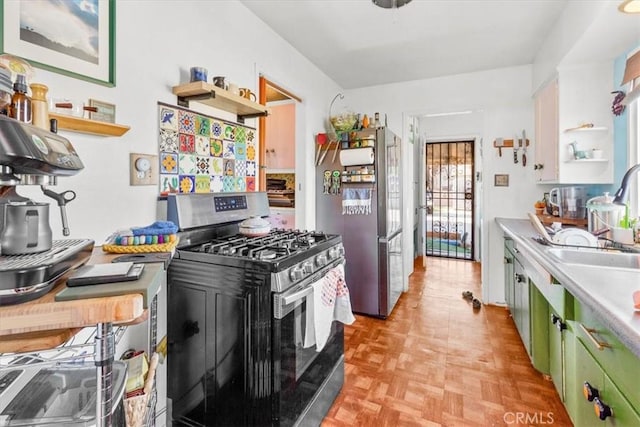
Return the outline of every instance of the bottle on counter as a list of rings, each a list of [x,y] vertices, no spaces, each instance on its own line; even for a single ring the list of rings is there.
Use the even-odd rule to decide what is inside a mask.
[[[32,124],[46,130],[50,130],[48,103],[46,97],[49,88],[46,85],[38,83],[32,83],[30,86],[32,93]]]
[[[374,117],[374,126],[377,130],[378,129],[382,127],[382,125],[379,118],[379,113],[377,112],[375,112]]]
[[[369,127],[369,119],[367,115],[368,114],[364,114],[363,118],[362,119],[362,128],[365,129]]]
[[[14,91],[9,109],[9,116],[26,123],[32,123],[32,100],[27,94],[27,90],[26,77],[23,75],[17,75],[17,77],[13,87]]]

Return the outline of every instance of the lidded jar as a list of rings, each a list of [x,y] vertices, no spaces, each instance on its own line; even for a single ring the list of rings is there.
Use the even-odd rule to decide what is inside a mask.
[[[625,213],[625,206],[613,203],[613,197],[610,196],[608,192],[604,192],[602,196],[595,197],[588,200],[586,205],[588,217],[588,231],[591,232],[607,228],[611,229],[618,226],[619,222]],[[612,232],[610,231],[601,235],[610,239],[612,238]]]
[[[48,102],[46,98],[48,89],[46,85],[38,83],[32,83],[30,86],[32,93],[32,124],[46,130],[50,129],[49,120]]]

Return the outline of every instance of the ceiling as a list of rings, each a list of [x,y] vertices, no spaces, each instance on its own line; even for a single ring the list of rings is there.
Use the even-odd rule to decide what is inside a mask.
[[[244,5],[342,87],[348,89],[514,66],[531,64],[540,46],[567,4],[567,0],[416,0],[398,9],[381,9],[368,0],[240,0]]]

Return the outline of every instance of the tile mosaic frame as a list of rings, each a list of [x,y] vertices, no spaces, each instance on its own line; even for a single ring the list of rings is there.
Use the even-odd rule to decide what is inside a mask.
[[[256,129],[245,125],[228,121],[173,105],[158,102],[157,108],[158,132],[158,144],[160,168],[159,193],[162,197],[170,193],[237,192],[256,190],[257,163],[256,158],[257,146]]]

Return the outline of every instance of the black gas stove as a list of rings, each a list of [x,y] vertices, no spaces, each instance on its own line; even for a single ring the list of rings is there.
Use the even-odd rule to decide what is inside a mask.
[[[254,216],[269,216],[267,193],[169,195],[167,217],[178,225],[180,242],[168,269],[169,396],[173,401],[173,425],[202,426],[228,425],[257,426],[319,425],[342,386],[344,375],[343,348],[344,336],[342,324],[333,321],[330,337],[322,350],[303,345],[298,338],[305,335],[308,299],[313,297],[313,285],[331,270],[345,263],[341,236],[312,231],[274,229],[259,238],[239,234],[239,222]]]

